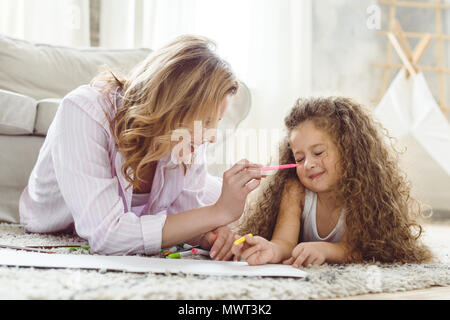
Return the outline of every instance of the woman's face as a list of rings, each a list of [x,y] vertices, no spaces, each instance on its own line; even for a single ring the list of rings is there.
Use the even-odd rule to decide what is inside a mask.
[[[296,168],[298,177],[304,186],[314,192],[326,192],[334,190],[341,175],[340,156],[337,148],[328,134],[324,131],[316,128],[312,121],[305,121],[291,132],[289,140],[295,161],[300,165]]]
[[[197,147],[206,143],[214,143],[217,139],[217,127],[218,123],[223,117],[230,102],[230,96],[226,96],[219,105],[218,119],[213,119],[209,118],[205,119],[201,119],[188,124],[184,124],[182,130],[177,132],[172,138],[172,150],[175,154],[176,158],[185,160],[190,159],[189,153],[193,153]]]
[[[218,119],[213,119],[209,118],[203,121],[202,122],[202,135],[201,139],[195,139],[194,135],[192,135],[191,143],[194,147],[202,144],[206,142],[212,143],[216,142],[217,138],[217,128],[218,122],[222,119],[231,100],[231,96],[227,95],[222,101],[219,107]]]

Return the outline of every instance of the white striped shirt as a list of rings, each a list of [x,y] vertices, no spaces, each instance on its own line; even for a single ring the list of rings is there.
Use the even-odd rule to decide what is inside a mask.
[[[197,161],[187,171],[186,176],[182,166],[175,166],[171,161],[170,153],[158,162],[148,202],[141,212],[131,209],[133,189],[132,185],[127,189],[128,183],[120,171],[124,160],[121,153],[115,151],[115,145],[104,110],[112,111],[115,96],[111,93],[101,93],[97,87],[84,85],[71,92],[63,99],[54,118],[29,179],[28,184],[21,196],[19,207],[21,221],[27,232],[49,233],[73,229],[80,237],[88,240],[92,252],[106,254],[153,254],[161,251],[162,231],[167,215],[174,214],[212,204],[216,202],[220,195],[222,182],[220,178],[209,175],[206,168],[206,145],[197,148],[195,152]]]

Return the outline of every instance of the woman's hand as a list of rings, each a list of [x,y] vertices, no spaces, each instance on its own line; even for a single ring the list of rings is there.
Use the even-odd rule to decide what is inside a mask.
[[[292,251],[292,256],[288,259],[283,261],[283,264],[289,264],[297,268],[301,266],[316,265],[321,265],[326,261],[326,257],[324,247],[324,243],[320,242],[302,242],[295,247]]]
[[[246,235],[245,237],[246,241],[242,243],[237,245],[233,245],[231,250],[234,255],[234,261],[238,261],[242,258],[247,261],[249,265],[259,265],[269,263],[273,259],[274,255],[274,245],[269,241],[262,237],[258,236],[251,237],[253,236]],[[235,235],[235,240],[241,238],[237,235]]]
[[[210,250],[210,257],[215,260],[219,260],[226,261],[230,260],[233,254],[230,249],[233,245],[235,233],[227,226],[223,226],[208,232],[203,235],[200,239],[199,243],[201,248],[208,250]]]
[[[256,189],[260,185],[261,179],[266,176],[260,169],[263,165],[251,163],[245,159],[237,163],[223,174],[223,182],[221,195],[215,205],[218,214],[222,220],[224,226],[239,219],[243,212],[247,196],[250,192]]]

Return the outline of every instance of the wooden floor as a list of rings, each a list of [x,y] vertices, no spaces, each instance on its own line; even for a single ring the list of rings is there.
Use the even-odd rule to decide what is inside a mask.
[[[394,293],[387,293],[367,294],[348,297],[330,299],[333,300],[450,300],[450,287],[433,287],[426,289],[416,290]],[[450,221],[435,223],[424,225],[426,233],[425,235],[431,239],[430,243],[443,241],[445,243],[450,243]]]

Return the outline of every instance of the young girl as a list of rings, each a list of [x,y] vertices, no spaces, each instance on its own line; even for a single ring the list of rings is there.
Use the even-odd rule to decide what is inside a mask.
[[[253,169],[258,166],[243,160],[224,173],[223,181],[207,175],[205,142],[215,142],[213,135],[196,138],[194,122],[201,121],[203,129],[214,129],[227,108],[229,99],[238,89],[238,82],[226,62],[216,55],[213,42],[203,37],[183,36],[151,54],[125,78],[118,77],[111,72],[99,75],[90,85],[81,86],[67,95],[61,103],[21,198],[19,207],[21,220],[27,232],[53,232],[73,230],[81,237],[87,239],[93,252],[107,254],[153,254],[181,242],[200,243],[204,248],[211,249],[211,257],[217,259],[231,259],[230,249],[233,239],[231,230],[226,226],[241,216],[247,194],[259,185],[260,173]],[[173,142],[173,132],[181,128],[195,134],[186,142],[190,148],[178,148],[178,139]],[[186,153],[195,155],[193,163],[179,163],[177,159],[189,159]]]
[[[420,204],[410,196],[410,186],[406,178],[400,171],[395,153],[387,145],[379,126],[362,106],[349,99],[332,97],[328,98],[299,99],[286,119],[287,138],[280,150],[281,164],[298,163],[297,168],[280,170],[268,180],[256,204],[248,209],[240,221],[239,234],[253,233],[258,236],[245,235],[246,241],[231,248],[236,260],[242,257],[250,264],[279,263],[291,264],[295,267],[327,263],[343,263],[369,261],[412,263],[428,262],[432,257],[431,251],[419,242],[422,229],[416,220],[421,214]]]

